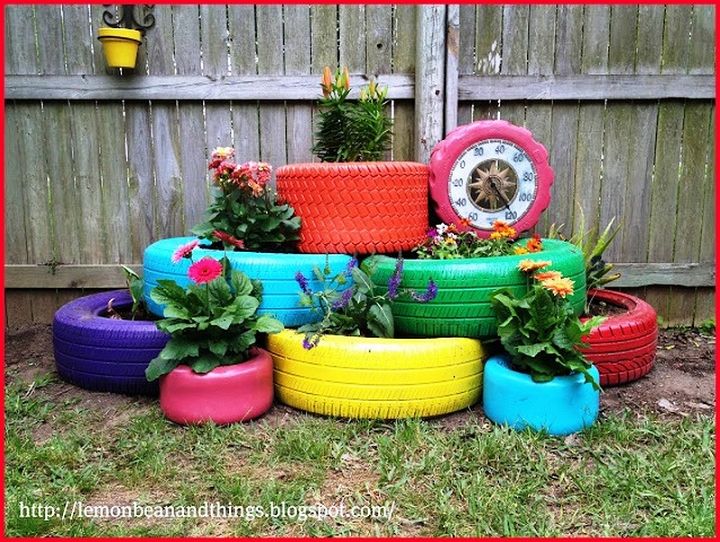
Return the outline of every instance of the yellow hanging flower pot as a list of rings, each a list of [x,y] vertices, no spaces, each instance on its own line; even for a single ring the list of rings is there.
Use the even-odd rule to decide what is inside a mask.
[[[140,31],[131,29],[103,27],[98,29],[98,38],[102,44],[105,57],[108,66],[114,68],[134,68],[136,64],[138,47],[142,42],[142,35]]]

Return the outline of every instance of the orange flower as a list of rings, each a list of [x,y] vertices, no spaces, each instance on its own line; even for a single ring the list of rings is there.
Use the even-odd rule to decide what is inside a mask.
[[[537,273],[532,277],[535,279],[542,282],[543,281],[552,280],[562,278],[562,274],[557,271],[547,271],[543,272]]]
[[[490,239],[495,239],[512,238],[516,236],[516,230],[507,223],[501,220],[495,220],[492,226],[494,231],[490,234]]]
[[[537,270],[542,269],[548,266],[552,263],[551,261],[535,260],[526,259],[519,262],[518,267],[519,270],[525,272],[533,272]]]
[[[462,227],[466,228],[470,227],[471,223],[471,221],[465,218],[460,218],[459,222],[461,226]]]
[[[323,72],[321,85],[323,90],[323,95],[327,98],[331,92],[332,86],[332,75],[331,70],[329,66],[325,66]]]
[[[529,251],[524,247],[520,246],[516,246],[515,248],[514,246],[514,254],[518,255],[527,254]]]
[[[532,253],[539,252],[542,250],[542,242],[540,237],[538,234],[534,234],[531,239],[527,242],[526,246],[528,251]]]
[[[345,89],[349,91],[350,85],[350,79],[349,72],[347,67],[346,65],[343,69],[342,78],[342,83]]]
[[[553,278],[541,282],[542,286],[556,296],[563,297],[563,298],[567,295],[572,295],[574,291],[573,287],[575,282],[568,278]]]

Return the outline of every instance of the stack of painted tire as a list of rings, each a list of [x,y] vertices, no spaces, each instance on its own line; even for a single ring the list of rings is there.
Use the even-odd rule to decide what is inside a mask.
[[[88,390],[129,394],[156,395],[158,391],[157,382],[148,382],[145,377],[145,370],[150,361],[159,354],[170,337],[157,329],[154,322],[113,319],[106,317],[109,302],[115,311],[129,310],[133,300],[125,289],[82,297],[67,303],[55,313],[53,324],[53,341],[56,367],[62,379]]]
[[[271,314],[287,327],[296,327],[312,322],[315,317],[309,308],[301,306],[299,295],[298,284],[295,280],[296,273],[300,272],[310,279],[310,288],[319,289],[321,285],[314,276],[313,267],[322,268],[327,264],[333,274],[342,272],[351,260],[350,256],[338,254],[325,255],[242,252],[229,252],[207,249],[200,246],[193,250],[193,259],[197,260],[207,256],[220,260],[225,255],[230,262],[231,267],[244,273],[251,279],[261,280],[263,287],[262,301],[258,314]],[[172,280],[182,287],[189,286],[188,270],[191,262],[186,258],[175,264],[171,260],[173,252],[179,247],[196,238],[192,237],[177,237],[160,240],[148,246],[145,250],[143,264],[143,274],[145,281],[145,300],[150,311],[158,316],[162,316],[164,307],[152,300],[150,293],[160,279]]]
[[[348,163],[311,163],[282,166],[276,171],[278,195],[291,205],[302,221],[298,250],[309,253],[392,253],[413,248],[422,240],[428,229],[428,185],[429,171],[426,165],[413,162],[352,162]]]
[[[569,299],[577,315],[582,313],[585,301],[585,266],[582,252],[574,245],[563,241],[544,239],[542,252],[530,254],[454,260],[404,260],[402,286],[422,290],[430,278],[438,285],[438,294],[433,301],[423,304],[400,300],[393,304],[396,331],[411,336],[437,337],[448,336],[486,338],[496,336],[497,324],[490,302],[493,292],[502,288],[507,288],[519,295],[527,289],[527,277],[516,268],[522,259],[547,260],[553,262],[547,269],[559,271],[574,281],[575,291]],[[394,270],[397,259],[386,256],[373,256],[363,261],[363,267],[370,275],[379,292],[387,291],[387,282]]]

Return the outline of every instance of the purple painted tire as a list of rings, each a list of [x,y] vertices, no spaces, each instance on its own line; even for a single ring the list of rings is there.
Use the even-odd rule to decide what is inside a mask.
[[[133,301],[125,289],[86,296],[67,303],[56,312],[53,323],[53,343],[57,372],[63,380],[88,390],[138,395],[158,395],[158,382],[146,382],[145,370],[151,360],[157,356],[169,339],[169,335],[159,331],[153,321],[114,320],[103,316],[109,301],[114,298],[113,305],[116,309],[129,308]]]

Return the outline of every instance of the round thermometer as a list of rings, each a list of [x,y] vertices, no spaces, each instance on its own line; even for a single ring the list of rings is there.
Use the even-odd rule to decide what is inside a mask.
[[[432,151],[430,162],[430,193],[438,216],[445,223],[454,223],[461,229],[473,229],[482,237],[490,236],[494,220],[502,220],[513,226],[518,233],[532,228],[550,202],[550,189],[554,176],[548,162],[547,150],[534,139],[528,130],[500,120],[492,121],[480,121],[453,129]]]

